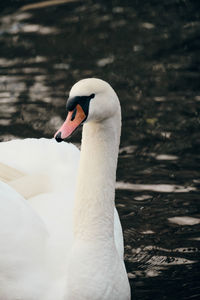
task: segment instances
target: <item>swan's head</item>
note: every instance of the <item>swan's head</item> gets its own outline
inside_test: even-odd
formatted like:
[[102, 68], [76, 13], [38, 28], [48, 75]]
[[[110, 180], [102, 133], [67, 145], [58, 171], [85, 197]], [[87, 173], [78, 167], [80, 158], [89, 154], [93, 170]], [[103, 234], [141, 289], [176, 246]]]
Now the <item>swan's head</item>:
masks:
[[119, 112], [120, 108], [118, 97], [110, 85], [106, 82], [102, 80], [94, 78], [90, 78], [81, 80], [74, 85], [71, 89], [67, 103], [67, 117], [60, 129], [56, 132], [55, 137], [58, 142], [60, 142], [64, 139], [72, 135], [79, 126], [86, 122], [102, 122], [112, 117], [115, 113]]

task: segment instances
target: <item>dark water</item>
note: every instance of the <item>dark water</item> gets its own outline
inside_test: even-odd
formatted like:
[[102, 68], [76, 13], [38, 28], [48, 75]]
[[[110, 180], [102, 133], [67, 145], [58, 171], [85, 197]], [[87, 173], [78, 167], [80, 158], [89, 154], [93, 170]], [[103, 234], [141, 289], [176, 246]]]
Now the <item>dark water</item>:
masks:
[[[84, 77], [99, 77], [111, 83], [120, 97], [123, 115], [123, 129], [117, 177], [118, 187], [116, 194], [116, 204], [120, 214], [125, 236], [125, 260], [132, 290], [132, 299], [200, 299], [199, 271], [200, 219], [199, 208], [200, 166], [200, 115], [200, 2], [187, 0], [111, 1], [65, 1], [69, 3], [40, 7], [24, 7], [23, 5], [36, 3], [32, 1], [7, 1], [0, 3], [0, 90], [1, 118], [0, 122], [1, 140], [29, 137], [51, 137], [64, 118], [66, 95], [73, 83]], [[80, 134], [73, 138], [73, 142], [80, 143]]]

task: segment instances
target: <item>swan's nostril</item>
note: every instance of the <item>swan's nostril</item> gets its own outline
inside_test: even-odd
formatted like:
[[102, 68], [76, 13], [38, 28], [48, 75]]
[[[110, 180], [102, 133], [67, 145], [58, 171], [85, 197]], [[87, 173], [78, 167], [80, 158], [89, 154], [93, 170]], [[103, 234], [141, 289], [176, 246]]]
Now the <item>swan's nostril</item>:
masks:
[[61, 132], [58, 132], [56, 136], [55, 137], [56, 141], [58, 142], [62, 142], [63, 140], [61, 137]]
[[75, 118], [77, 112], [77, 108], [75, 108], [72, 114], [71, 120], [72, 122]]

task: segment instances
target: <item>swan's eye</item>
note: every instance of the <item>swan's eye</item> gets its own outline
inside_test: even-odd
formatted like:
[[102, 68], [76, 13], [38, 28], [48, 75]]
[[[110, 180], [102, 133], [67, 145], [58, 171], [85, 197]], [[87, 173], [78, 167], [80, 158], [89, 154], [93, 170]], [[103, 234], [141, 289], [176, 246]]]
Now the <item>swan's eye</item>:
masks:
[[91, 99], [95, 97], [95, 94], [94, 93], [90, 95], [89, 98]]

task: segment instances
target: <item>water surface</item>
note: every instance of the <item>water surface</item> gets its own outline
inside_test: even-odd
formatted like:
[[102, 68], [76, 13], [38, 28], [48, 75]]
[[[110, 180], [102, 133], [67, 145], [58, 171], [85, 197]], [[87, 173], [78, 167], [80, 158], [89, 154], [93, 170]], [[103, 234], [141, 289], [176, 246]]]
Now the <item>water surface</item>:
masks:
[[[132, 299], [200, 299], [199, 272], [200, 216], [199, 212], [200, 162], [200, 121], [199, 117], [200, 105], [199, 63], [200, 59], [200, 4], [196, 1], [182, 0], [144, 1], [67, 1], [63, 4], [35, 6], [35, 1], [8, 1], [1, 2], [0, 10], [0, 95], [1, 115], [0, 122], [1, 140], [30, 137], [45, 137], [50, 138], [65, 118], [65, 104], [70, 87], [79, 79], [87, 77], [99, 77], [109, 82], [117, 92], [121, 102], [123, 117], [123, 127], [117, 176], [116, 205], [120, 214], [125, 240], [125, 260], [132, 290]], [[80, 143], [80, 133], [71, 140], [76, 143]]]

